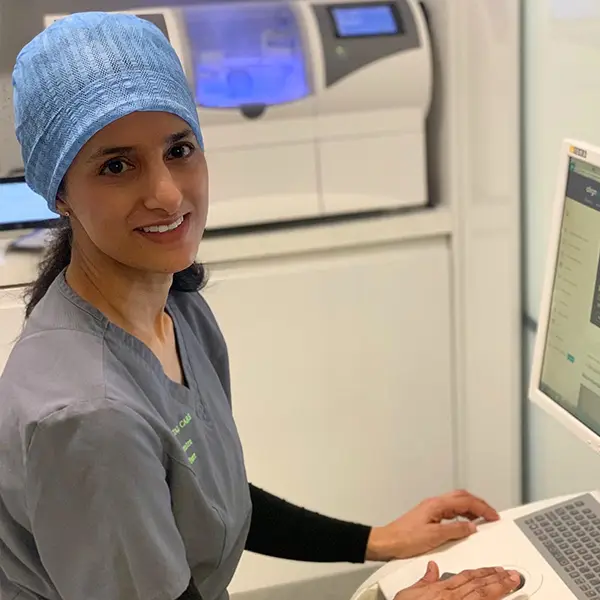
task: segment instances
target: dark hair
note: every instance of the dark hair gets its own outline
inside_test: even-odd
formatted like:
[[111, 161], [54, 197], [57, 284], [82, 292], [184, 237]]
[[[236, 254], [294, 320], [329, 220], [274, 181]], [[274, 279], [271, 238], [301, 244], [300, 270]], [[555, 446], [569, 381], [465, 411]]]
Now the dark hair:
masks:
[[[61, 217], [57, 226], [52, 229], [51, 237], [46, 251], [38, 267], [38, 277], [25, 291], [25, 317], [29, 318], [36, 305], [40, 302], [57, 276], [69, 265], [71, 259], [72, 239], [72, 230], [69, 219], [65, 217]], [[207, 275], [204, 265], [195, 262], [184, 270], [174, 274], [171, 290], [183, 292], [198, 292], [206, 285]]]

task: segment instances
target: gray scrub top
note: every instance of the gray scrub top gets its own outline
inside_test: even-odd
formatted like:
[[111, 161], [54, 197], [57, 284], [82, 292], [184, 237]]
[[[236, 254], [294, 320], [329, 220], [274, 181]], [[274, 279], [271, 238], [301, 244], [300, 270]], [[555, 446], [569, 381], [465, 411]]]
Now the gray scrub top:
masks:
[[11, 354], [0, 380], [0, 599], [7, 600], [51, 599], [56, 600], [173, 600], [182, 595], [192, 575], [203, 600], [226, 600], [227, 588], [240, 559], [249, 529], [251, 504], [242, 451], [230, 405], [228, 361], [225, 343], [212, 313], [200, 294], [171, 292], [166, 307], [173, 320], [187, 388], [168, 379], [155, 355], [140, 341], [113, 324], [73, 292], [62, 275], [58, 277], [32, 315]]

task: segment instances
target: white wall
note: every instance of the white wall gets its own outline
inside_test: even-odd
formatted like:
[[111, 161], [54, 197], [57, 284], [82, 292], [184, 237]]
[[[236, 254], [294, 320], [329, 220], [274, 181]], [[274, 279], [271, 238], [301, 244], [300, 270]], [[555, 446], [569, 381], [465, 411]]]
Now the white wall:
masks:
[[[524, 120], [525, 152], [524, 184], [526, 240], [526, 310], [531, 317], [537, 319], [558, 156], [560, 142], [565, 137], [573, 137], [600, 145], [600, 78], [597, 73], [600, 62], [600, 0], [523, 0], [525, 69], [524, 78], [525, 109]], [[528, 468], [527, 494], [531, 500], [558, 494], [598, 488], [600, 484], [600, 458], [538, 408], [529, 406], [526, 445]], [[530, 349], [534, 338], [530, 333], [528, 341]]]

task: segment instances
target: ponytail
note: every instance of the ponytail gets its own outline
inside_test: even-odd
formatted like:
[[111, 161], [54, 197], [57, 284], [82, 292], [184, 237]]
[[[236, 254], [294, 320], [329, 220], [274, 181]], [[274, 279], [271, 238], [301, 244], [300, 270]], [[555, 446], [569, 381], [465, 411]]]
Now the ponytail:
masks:
[[72, 229], [68, 218], [61, 217], [58, 226], [52, 230], [51, 238], [44, 256], [38, 266], [38, 277], [27, 289], [25, 293], [25, 318], [29, 318], [33, 310], [45, 295], [52, 283], [61, 272], [70, 264], [72, 243]]

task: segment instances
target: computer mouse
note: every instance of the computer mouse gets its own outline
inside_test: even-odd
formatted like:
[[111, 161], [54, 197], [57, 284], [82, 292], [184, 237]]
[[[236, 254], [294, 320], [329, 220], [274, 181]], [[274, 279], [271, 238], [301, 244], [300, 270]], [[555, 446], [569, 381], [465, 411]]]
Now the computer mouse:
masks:
[[519, 573], [520, 582], [518, 586], [516, 587], [514, 591], [518, 591], [522, 589], [525, 585], [526, 581], [525, 576], [521, 573]]

